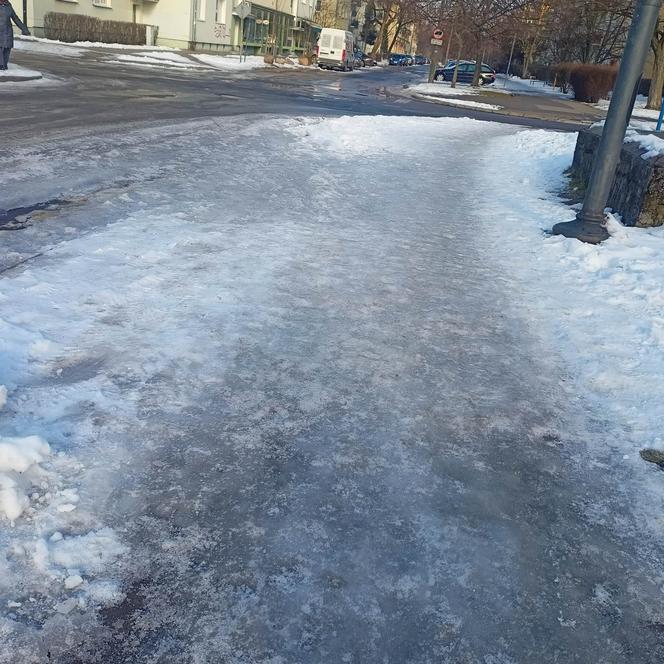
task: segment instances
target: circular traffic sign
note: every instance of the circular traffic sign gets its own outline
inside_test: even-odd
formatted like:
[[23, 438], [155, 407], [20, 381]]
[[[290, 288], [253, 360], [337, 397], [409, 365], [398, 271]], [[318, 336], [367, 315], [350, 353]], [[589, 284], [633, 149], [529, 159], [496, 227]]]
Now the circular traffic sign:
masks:
[[437, 28], [433, 30], [432, 37], [435, 39], [442, 39], [444, 35], [443, 30], [438, 28]]

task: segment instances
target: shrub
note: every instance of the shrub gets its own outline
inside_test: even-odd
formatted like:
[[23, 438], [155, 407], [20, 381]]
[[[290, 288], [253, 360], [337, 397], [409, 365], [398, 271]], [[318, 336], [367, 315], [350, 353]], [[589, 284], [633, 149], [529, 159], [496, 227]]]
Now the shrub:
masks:
[[48, 12], [44, 17], [44, 29], [46, 38], [67, 42], [86, 41], [108, 43], [118, 43], [140, 45], [146, 43], [146, 28], [144, 24], [99, 19], [90, 16], [55, 12]]
[[618, 69], [616, 67], [608, 65], [601, 65], [579, 64], [572, 68], [570, 74], [570, 80], [576, 100], [589, 103], [596, 103], [603, 98], [607, 98], [615, 83]]
[[555, 76], [552, 66], [537, 63], [532, 65], [530, 69], [530, 73], [537, 79], [545, 82], [549, 84], [553, 84]]
[[570, 79], [572, 70], [579, 64], [577, 63], [560, 63], [552, 67], [553, 81], [553, 85], [559, 87], [563, 93], [567, 93], [570, 88]]

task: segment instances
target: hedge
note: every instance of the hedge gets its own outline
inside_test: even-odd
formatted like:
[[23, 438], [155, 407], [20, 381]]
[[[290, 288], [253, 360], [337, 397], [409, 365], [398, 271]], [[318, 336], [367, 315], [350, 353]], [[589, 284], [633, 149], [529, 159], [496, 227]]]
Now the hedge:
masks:
[[608, 97], [614, 86], [617, 76], [618, 68], [610, 65], [593, 65], [588, 64], [577, 66], [572, 69], [570, 75], [570, 81], [577, 101], [592, 103], [596, 103], [601, 99]]
[[108, 43], [119, 43], [133, 45], [144, 45], [146, 41], [146, 26], [143, 24], [110, 20], [102, 20], [91, 16], [53, 12], [48, 12], [44, 18], [44, 29], [46, 38], [67, 42], [86, 41]]

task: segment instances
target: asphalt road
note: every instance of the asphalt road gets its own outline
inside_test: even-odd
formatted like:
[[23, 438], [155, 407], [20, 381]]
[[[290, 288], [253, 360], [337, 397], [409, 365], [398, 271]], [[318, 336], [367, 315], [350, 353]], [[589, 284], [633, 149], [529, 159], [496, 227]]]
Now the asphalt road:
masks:
[[323, 115], [361, 114], [376, 115], [414, 115], [444, 117], [471, 117], [526, 126], [568, 130], [577, 128], [573, 124], [498, 115], [469, 109], [461, 109], [396, 97], [389, 90], [426, 79], [427, 67], [393, 68], [348, 73], [314, 70], [273, 70], [236, 75], [215, 71], [179, 71], [107, 63], [108, 51], [102, 54], [86, 53], [81, 57], [62, 57], [15, 50], [13, 57], [15, 62], [61, 79], [61, 85], [49, 87], [26, 87], [25, 91], [13, 91], [0, 97], [0, 129], [9, 139], [26, 140], [63, 131], [87, 131], [158, 120], [246, 114]]

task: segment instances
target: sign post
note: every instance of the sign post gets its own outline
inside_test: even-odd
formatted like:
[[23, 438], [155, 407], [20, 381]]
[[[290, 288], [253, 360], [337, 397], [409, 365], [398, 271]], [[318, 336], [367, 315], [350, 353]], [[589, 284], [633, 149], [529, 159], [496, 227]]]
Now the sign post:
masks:
[[443, 30], [439, 28], [435, 28], [432, 32], [431, 40], [431, 44], [434, 48], [432, 54], [428, 82], [432, 83], [434, 80], [438, 57], [438, 48], [442, 46], [444, 34]]
[[235, 7], [235, 13], [240, 19], [240, 62], [243, 62], [244, 50], [244, 36], [245, 20], [251, 13], [251, 3], [246, 0], [244, 0]]

